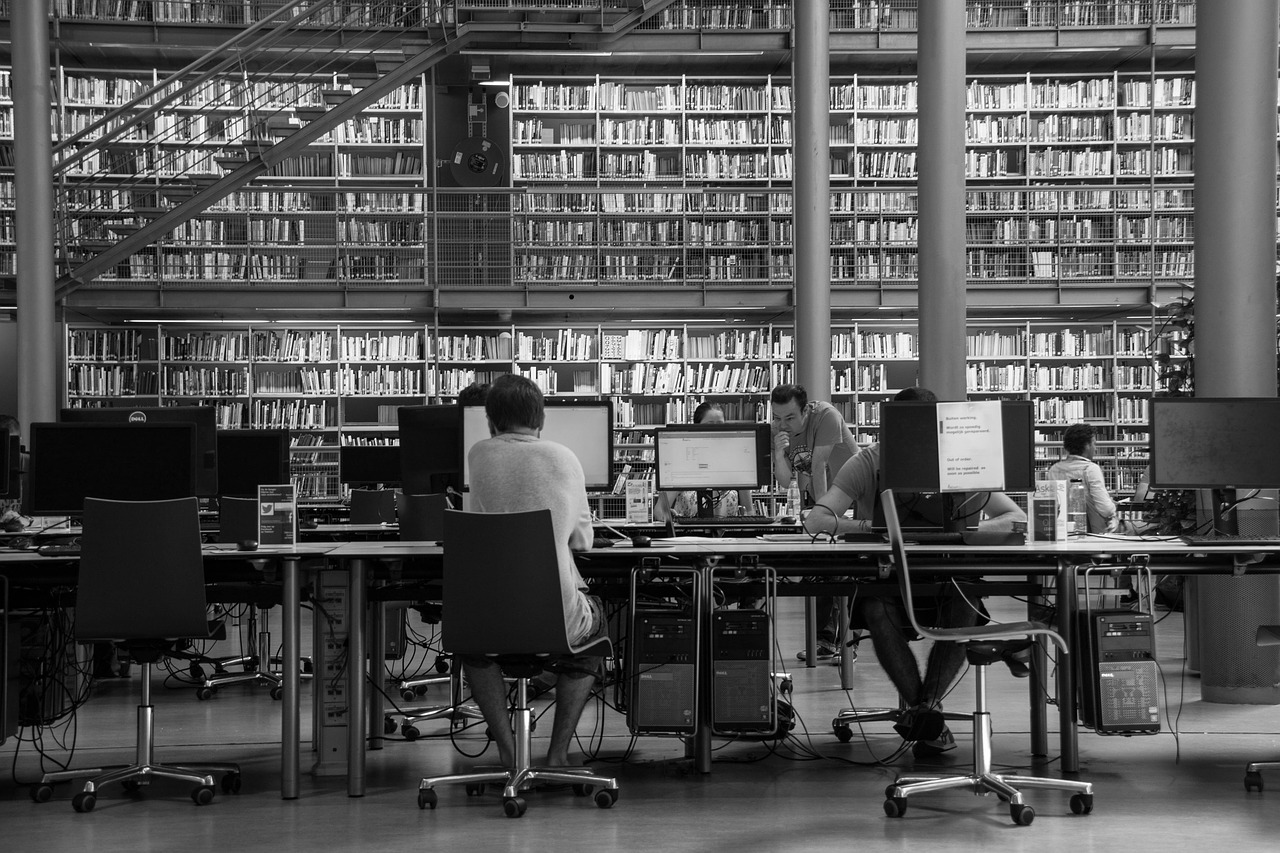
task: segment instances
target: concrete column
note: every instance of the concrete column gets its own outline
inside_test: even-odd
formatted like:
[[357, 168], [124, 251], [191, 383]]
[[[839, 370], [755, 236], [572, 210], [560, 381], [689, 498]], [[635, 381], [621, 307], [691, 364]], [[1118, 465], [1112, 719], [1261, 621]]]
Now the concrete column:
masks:
[[[1277, 0], [1215, 0], [1211, 10], [1203, 8], [1197, 22], [1195, 144], [1195, 392], [1200, 397], [1276, 396], [1276, 196]], [[1253, 575], [1247, 578], [1205, 577], [1198, 584], [1196, 616], [1200, 633], [1201, 693], [1206, 702], [1280, 704], [1280, 648], [1258, 649], [1253, 640], [1258, 623], [1280, 623], [1280, 578]]]
[[794, 176], [793, 211], [795, 295], [795, 325], [794, 348], [795, 381], [805, 386], [811, 400], [830, 400], [830, 177], [829, 154], [829, 93], [830, 89], [828, 1], [794, 3], [793, 116], [793, 162]]
[[919, 314], [920, 384], [935, 391], [942, 400], [965, 400], [966, 308], [965, 229], [965, 4], [946, 0], [921, 0], [919, 8], [918, 64], [919, 264]]
[[22, 423], [25, 436], [31, 422], [56, 420], [60, 384], [58, 374], [60, 344], [58, 328], [55, 323], [54, 272], [53, 184], [50, 127], [50, 88], [48, 3], [41, 2], [19, 2], [11, 4], [13, 102], [15, 130], [14, 134], [17, 268], [18, 418]]

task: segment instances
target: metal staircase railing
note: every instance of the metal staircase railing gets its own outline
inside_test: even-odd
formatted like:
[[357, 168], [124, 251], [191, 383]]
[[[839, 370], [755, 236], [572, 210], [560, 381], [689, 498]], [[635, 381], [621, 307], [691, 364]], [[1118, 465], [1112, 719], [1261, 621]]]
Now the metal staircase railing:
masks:
[[[59, 194], [58, 243], [64, 270], [55, 287], [59, 299], [153, 243], [256, 178], [305, 153], [308, 146], [415, 79], [441, 59], [483, 39], [506, 43], [532, 33], [615, 38], [669, 4], [670, 0], [578, 0], [577, 11], [598, 11], [573, 21], [535, 21], [548, 6], [515, 0], [474, 0], [407, 3], [402, 0], [378, 0], [353, 7], [324, 0], [292, 0], [202, 58], [156, 84], [121, 95], [119, 107], [82, 127], [66, 128], [71, 134], [55, 148]], [[337, 33], [343, 37], [343, 51], [316, 58], [304, 43], [283, 38], [304, 31], [317, 36]], [[170, 105], [184, 98], [196, 109], [176, 120]], [[340, 78], [355, 82], [361, 75], [370, 81], [362, 87], [338, 86]]]

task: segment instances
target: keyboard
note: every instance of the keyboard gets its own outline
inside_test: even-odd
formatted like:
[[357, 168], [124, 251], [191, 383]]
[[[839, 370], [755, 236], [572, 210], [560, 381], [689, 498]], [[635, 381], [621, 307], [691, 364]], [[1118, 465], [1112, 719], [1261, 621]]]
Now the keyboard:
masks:
[[1197, 547], [1204, 546], [1208, 547], [1249, 546], [1272, 548], [1280, 548], [1280, 536], [1264, 536], [1240, 534], [1187, 534], [1179, 538], [1188, 545]]
[[50, 544], [37, 547], [37, 554], [46, 557], [58, 557], [79, 556], [81, 552], [81, 546], [77, 543], [65, 543], [61, 544]]
[[683, 517], [672, 519], [677, 526], [697, 527], [740, 527], [775, 524], [775, 520], [773, 516], [753, 515], [705, 518]]

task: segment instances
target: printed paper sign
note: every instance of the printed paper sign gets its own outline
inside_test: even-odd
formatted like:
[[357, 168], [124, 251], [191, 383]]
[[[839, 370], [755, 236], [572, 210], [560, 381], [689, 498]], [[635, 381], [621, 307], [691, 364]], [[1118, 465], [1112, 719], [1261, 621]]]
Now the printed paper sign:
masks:
[[941, 491], [990, 491], [1004, 489], [1003, 446], [1001, 409], [999, 401], [951, 402], [937, 404], [939, 480]]
[[293, 545], [297, 540], [296, 527], [296, 498], [294, 486], [290, 483], [280, 485], [259, 485], [258, 490], [258, 540], [260, 545]]

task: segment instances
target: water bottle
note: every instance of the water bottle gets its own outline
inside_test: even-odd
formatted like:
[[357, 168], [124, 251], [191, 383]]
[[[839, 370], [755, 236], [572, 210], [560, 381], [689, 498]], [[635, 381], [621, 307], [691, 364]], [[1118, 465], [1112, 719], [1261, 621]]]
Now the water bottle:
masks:
[[796, 475], [793, 473], [788, 486], [787, 491], [786, 509], [785, 514], [789, 517], [798, 519], [801, 511], [801, 501], [800, 492]]
[[1075, 534], [1082, 535], [1088, 532], [1086, 509], [1086, 495], [1084, 483], [1078, 479], [1072, 479], [1068, 485], [1067, 508], [1067, 526], [1068, 534]]

